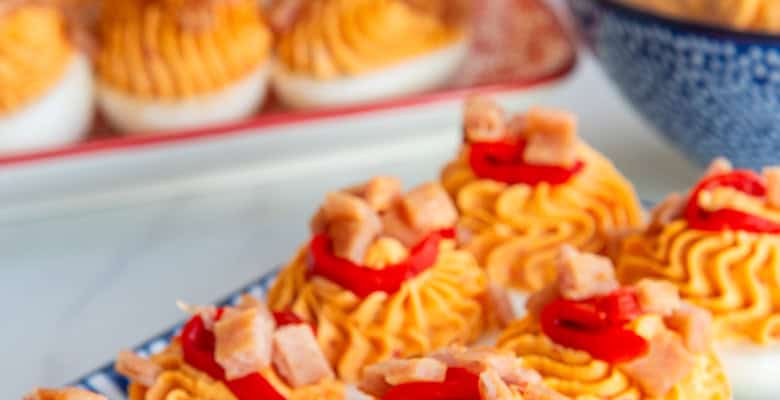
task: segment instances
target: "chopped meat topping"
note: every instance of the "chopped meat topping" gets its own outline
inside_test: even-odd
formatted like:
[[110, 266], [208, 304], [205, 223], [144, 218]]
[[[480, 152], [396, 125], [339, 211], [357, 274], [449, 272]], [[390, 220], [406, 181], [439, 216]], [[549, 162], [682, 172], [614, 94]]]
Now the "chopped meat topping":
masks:
[[104, 396], [93, 393], [83, 389], [77, 388], [49, 389], [38, 388], [31, 393], [25, 396], [23, 400], [107, 400]]
[[621, 365], [622, 370], [639, 385], [645, 394], [652, 397], [663, 397], [681, 380], [687, 376], [695, 365], [695, 358], [684, 346], [678, 335], [668, 330], [662, 329], [649, 342], [649, 350], [647, 354], [630, 362]]
[[597, 255], [581, 253], [569, 245], [561, 246], [558, 262], [558, 282], [560, 294], [567, 299], [577, 301], [608, 294], [619, 288], [619, 284], [615, 277], [613, 265], [609, 259]]
[[250, 294], [246, 293], [241, 296], [238, 303], [237, 308], [243, 309], [260, 308], [265, 308], [267, 307], [263, 301], [254, 296]]
[[511, 138], [521, 137], [525, 134], [526, 130], [526, 119], [525, 115], [521, 114], [513, 115], [506, 124], [506, 135]]
[[723, 157], [717, 157], [711, 162], [703, 174], [702, 179], [705, 179], [714, 176], [728, 173], [732, 171], [733, 167], [730, 161]]
[[408, 360], [400, 359], [393, 359], [367, 367], [363, 375], [371, 376], [382, 375], [385, 382], [393, 386], [411, 382], [444, 382], [448, 366], [442, 362], [433, 358], [417, 358]]
[[359, 389], [368, 394], [381, 398], [392, 386], [385, 380], [386, 368], [382, 363], [366, 366], [363, 370], [360, 382], [358, 384]]
[[541, 377], [537, 372], [524, 368], [521, 360], [517, 358], [511, 353], [497, 351], [491, 348], [467, 348], [460, 346], [451, 346], [451, 347], [432, 354], [431, 357], [437, 359], [451, 367], [463, 368], [477, 374], [490, 369], [495, 370], [502, 379], [508, 383], [516, 385], [534, 382], [541, 382]]
[[654, 231], [662, 228], [669, 223], [682, 217], [688, 200], [686, 197], [676, 193], [672, 193], [655, 206], [651, 212], [649, 230]]
[[516, 357], [511, 352], [500, 352], [491, 348], [467, 348], [463, 346], [454, 345], [433, 353], [429, 357], [407, 360], [396, 359], [365, 367], [359, 388], [367, 393], [381, 398], [392, 386], [412, 382], [444, 382], [448, 368], [462, 368], [479, 377], [480, 391], [483, 399], [502, 399], [515, 397], [502, 397], [508, 394], [512, 395], [516, 388], [522, 395], [527, 389], [531, 389], [531, 395], [538, 395], [530, 399], [541, 400], [566, 400], [564, 396], [553, 396], [557, 392], [542, 387], [542, 378], [537, 372], [524, 368], [522, 360]]
[[224, 368], [226, 377], [230, 379], [240, 378], [269, 366], [271, 361], [271, 346], [275, 325], [275, 321], [269, 310], [262, 303], [256, 307], [244, 309], [234, 308], [226, 308], [222, 317], [214, 326], [215, 341], [215, 361]]
[[114, 368], [116, 372], [126, 377], [130, 380], [139, 383], [144, 386], [148, 387], [153, 386], [162, 371], [161, 367], [150, 360], [139, 356], [133, 352], [127, 351], [121, 351], [118, 356]]
[[635, 284], [636, 293], [638, 301], [643, 311], [663, 315], [670, 315], [680, 307], [681, 301], [678, 288], [673, 284], [669, 282], [649, 279], [644, 279]]
[[367, 202], [358, 196], [344, 192], [331, 192], [326, 197], [325, 203], [312, 219], [312, 232], [317, 233], [326, 231], [331, 238], [334, 255], [358, 263], [362, 262], [368, 246], [382, 229], [382, 224], [376, 211], [369, 206]]
[[549, 165], [569, 167], [575, 164], [577, 155], [576, 118], [572, 113], [561, 111], [538, 108], [531, 108], [525, 116], [525, 127], [527, 143], [524, 153], [524, 159], [528, 164]]
[[479, 374], [479, 390], [482, 400], [512, 400], [514, 396], [512, 391], [506, 383], [501, 378], [495, 370], [487, 370]]
[[532, 294], [528, 299], [526, 303], [526, 309], [530, 317], [531, 316], [538, 320], [545, 306], [554, 300], [560, 297], [560, 293], [557, 284], [554, 284]]
[[406, 246], [408, 247], [412, 247], [424, 238], [424, 233], [411, 227], [409, 223], [406, 221], [405, 216], [400, 207], [394, 207], [382, 215], [383, 231], [383, 235], [389, 236], [398, 240]]
[[334, 374], [323, 353], [309, 325], [303, 324], [285, 326], [277, 330], [273, 336], [273, 363], [280, 375], [284, 377], [287, 383], [294, 388], [315, 384], [327, 379], [333, 378]]
[[418, 186], [407, 193], [401, 200], [402, 207], [405, 212], [410, 225], [417, 230], [428, 232], [453, 227], [457, 221], [458, 215], [454, 204], [442, 184], [431, 182]]
[[771, 207], [776, 208], [780, 208], [780, 165], [775, 167], [769, 167], [764, 169], [763, 174], [766, 180], [767, 192], [767, 204]]
[[340, 221], [329, 225], [328, 234], [331, 240], [333, 252], [337, 257], [343, 258], [359, 264], [363, 262], [369, 245], [373, 242], [380, 230], [377, 226], [369, 224], [364, 221]]
[[188, 314], [200, 316], [205, 328], [209, 331], [213, 331], [213, 327], [216, 319], [217, 312], [217, 308], [213, 305], [205, 306], [198, 306], [190, 305], [182, 301], [177, 301], [176, 303], [178, 308]]
[[379, 223], [377, 214], [365, 200], [355, 195], [344, 192], [331, 192], [326, 195], [325, 201], [322, 207], [323, 217], [327, 224], [333, 223], [341, 220], [356, 221], [366, 221], [375, 225]]
[[705, 310], [687, 303], [682, 303], [673, 313], [665, 318], [665, 323], [668, 328], [678, 333], [681, 337], [686, 348], [693, 353], [702, 353], [709, 349], [712, 338], [712, 329], [713, 319], [711, 314]]
[[464, 133], [467, 140], [473, 142], [494, 142], [502, 140], [505, 135], [505, 121], [504, 110], [493, 100], [477, 96], [472, 96], [466, 100], [464, 108]]
[[489, 308], [495, 316], [498, 323], [501, 328], [508, 326], [515, 318], [514, 310], [507, 290], [499, 285], [490, 282], [487, 287], [486, 293], [487, 293]]
[[399, 178], [386, 176], [380, 176], [369, 179], [369, 181], [361, 185], [348, 189], [347, 192], [358, 196], [364, 199], [375, 211], [380, 212], [386, 211], [390, 208], [400, 199], [402, 192], [402, 184]]

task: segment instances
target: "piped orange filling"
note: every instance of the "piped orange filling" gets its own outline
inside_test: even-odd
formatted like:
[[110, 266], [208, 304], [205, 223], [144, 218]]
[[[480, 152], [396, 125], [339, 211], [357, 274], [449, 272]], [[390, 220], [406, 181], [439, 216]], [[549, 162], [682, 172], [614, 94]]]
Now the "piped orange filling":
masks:
[[221, 90], [257, 70], [269, 56], [271, 34], [262, 19], [256, 0], [238, 0], [227, 2], [205, 1], [193, 4], [174, 0], [115, 0], [106, 5], [99, 31], [101, 49], [97, 61], [98, 74], [102, 83], [114, 89], [137, 97], [169, 100], [184, 99]]
[[74, 52], [66, 34], [64, 18], [56, 10], [49, 7], [34, 5], [25, 5], [0, 16], [0, 115], [8, 114], [17, 110], [40, 97], [61, 79], [68, 63]]

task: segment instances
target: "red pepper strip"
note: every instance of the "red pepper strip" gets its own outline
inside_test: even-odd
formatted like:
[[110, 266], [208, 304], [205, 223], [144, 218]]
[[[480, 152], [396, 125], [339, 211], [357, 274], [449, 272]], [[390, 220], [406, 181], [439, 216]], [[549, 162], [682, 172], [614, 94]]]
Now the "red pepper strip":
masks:
[[599, 310], [604, 313], [606, 317], [606, 321], [608, 325], [622, 325], [631, 321], [638, 317], [643, 313], [639, 304], [635, 291], [627, 288], [621, 288], [608, 295], [595, 298], [585, 301], [595, 306]]
[[[214, 358], [215, 338], [213, 333], [206, 329], [201, 317], [197, 315], [189, 320], [182, 329], [181, 338], [183, 357], [188, 364], [212, 377], [213, 379], [222, 381], [239, 400], [254, 400], [258, 399], [269, 400], [284, 400], [283, 396], [259, 373], [253, 373], [239, 379], [227, 381], [223, 369]], [[222, 309], [217, 312], [217, 320], [221, 317]]]
[[479, 390], [479, 380], [478, 376], [462, 368], [449, 368], [444, 382], [415, 382], [398, 385], [391, 388], [382, 398], [382, 400], [480, 400], [481, 396]]
[[699, 183], [692, 193], [685, 211], [685, 217], [691, 228], [700, 230], [711, 231], [736, 230], [758, 233], [780, 233], [780, 224], [762, 217], [731, 209], [724, 209], [711, 212], [703, 210], [698, 204], [698, 199], [701, 191], [710, 190], [720, 187], [729, 187], [752, 196], [761, 197], [766, 196], [766, 187], [762, 179], [755, 172], [744, 170], [736, 170], [729, 173], [712, 176]]
[[332, 251], [330, 241], [327, 235], [323, 234], [316, 235], [310, 242], [310, 251], [312, 255], [312, 261], [310, 267], [310, 274], [324, 277], [351, 291], [359, 297], [364, 298], [375, 292], [384, 292], [391, 294], [399, 290], [404, 282], [424, 271], [435, 263], [438, 256], [440, 241], [444, 238], [454, 238], [454, 229], [447, 229], [431, 234], [411, 249], [410, 254], [405, 261], [396, 264], [387, 266], [380, 270], [372, 269], [335, 256]]
[[570, 302], [569, 307], [562, 308], [557, 318], [562, 321], [582, 329], [598, 329], [603, 328], [609, 325], [606, 313], [598, 309], [595, 304], [592, 304], [584, 302]]
[[648, 348], [648, 344], [646, 340], [632, 331], [623, 328], [622, 324], [614, 324], [609, 322], [610, 319], [624, 319], [624, 317], [613, 315], [605, 319], [604, 326], [598, 327], [587, 327], [593, 320], [582, 321], [565, 319], [569, 317], [578, 315], [582, 312], [578, 310], [582, 303], [563, 299], [557, 299], [545, 306], [541, 315], [541, 324], [543, 332], [553, 341], [563, 346], [588, 352], [592, 357], [611, 363], [616, 363], [629, 361], [644, 354]]
[[583, 161], [577, 161], [574, 166], [567, 168], [555, 166], [528, 164], [523, 159], [523, 152], [525, 148], [525, 141], [519, 141], [515, 143], [506, 142], [488, 143], [472, 143], [470, 151], [469, 162], [473, 171], [478, 177], [490, 179], [510, 184], [516, 184], [520, 183], [534, 185], [544, 182], [552, 185], [556, 185], [565, 183], [582, 170], [585, 165]]

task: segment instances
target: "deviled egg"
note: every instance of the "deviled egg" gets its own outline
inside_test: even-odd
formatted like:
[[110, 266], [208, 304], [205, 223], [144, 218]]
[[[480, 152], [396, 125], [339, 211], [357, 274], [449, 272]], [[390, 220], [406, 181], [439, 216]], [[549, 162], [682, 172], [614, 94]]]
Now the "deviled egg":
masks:
[[346, 105], [391, 98], [434, 88], [443, 84], [454, 74], [466, 56], [469, 45], [464, 24], [453, 21], [403, 0], [310, 0], [300, 5], [294, 16], [287, 15], [290, 23], [281, 33], [276, 47], [278, 59], [274, 67], [273, 86], [282, 102], [296, 108]]
[[44, 3], [22, 2], [0, 4], [0, 152], [9, 153], [52, 147], [78, 141], [88, 131], [93, 115], [93, 95], [91, 66], [89, 60], [72, 42], [64, 16], [57, 7]]
[[113, 126], [125, 132], [140, 132], [188, 129], [229, 122], [249, 116], [264, 102], [272, 37], [255, 0], [108, 0], [104, 5], [98, 31], [100, 46], [97, 62], [98, 100], [102, 111]]

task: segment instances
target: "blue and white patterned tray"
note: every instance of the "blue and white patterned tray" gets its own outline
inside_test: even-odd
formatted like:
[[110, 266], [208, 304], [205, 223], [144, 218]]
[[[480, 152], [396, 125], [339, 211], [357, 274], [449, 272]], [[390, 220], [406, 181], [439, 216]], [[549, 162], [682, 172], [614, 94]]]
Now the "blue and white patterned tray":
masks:
[[[104, 395], [110, 400], [126, 400], [128, 380], [114, 371], [114, 365], [112, 361], [70, 384], [70, 386], [77, 386]], [[274, 269], [253, 282], [218, 301], [214, 304], [221, 306], [236, 304], [242, 295], [247, 293], [260, 298], [264, 298], [279, 270]], [[183, 321], [151, 338], [134, 348], [137, 353], [144, 356], [157, 353], [163, 350], [178, 333], [183, 323]]]

